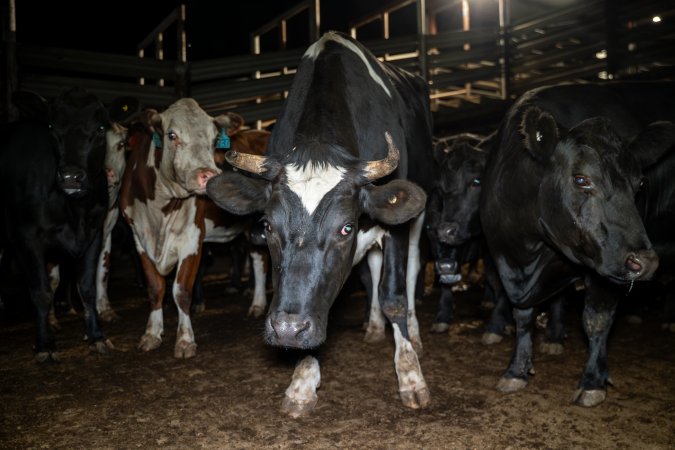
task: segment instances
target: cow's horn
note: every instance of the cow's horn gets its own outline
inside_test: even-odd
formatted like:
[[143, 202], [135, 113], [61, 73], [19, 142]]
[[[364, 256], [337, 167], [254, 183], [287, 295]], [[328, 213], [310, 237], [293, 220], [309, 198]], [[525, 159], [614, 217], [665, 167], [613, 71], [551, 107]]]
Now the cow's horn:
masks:
[[259, 175], [263, 175], [266, 171], [264, 165], [267, 159], [264, 156], [249, 154], [231, 150], [226, 152], [225, 157], [226, 161], [233, 166], [248, 172]]
[[373, 161], [367, 163], [364, 170], [365, 174], [365, 178], [371, 181], [381, 178], [389, 174], [395, 170], [399, 161], [399, 151], [394, 143], [391, 135], [389, 132], [385, 132], [385, 137], [388, 148], [388, 154], [384, 159]]

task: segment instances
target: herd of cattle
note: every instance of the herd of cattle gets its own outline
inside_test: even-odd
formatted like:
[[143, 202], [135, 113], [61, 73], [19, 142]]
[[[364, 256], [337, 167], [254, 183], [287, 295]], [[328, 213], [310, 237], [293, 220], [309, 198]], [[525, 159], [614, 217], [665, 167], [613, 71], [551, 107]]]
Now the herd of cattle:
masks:
[[[107, 269], [110, 264], [111, 232], [120, 212], [131, 229], [147, 285], [151, 311], [138, 347], [147, 352], [162, 344], [165, 276], [175, 273], [171, 291], [179, 316], [174, 353], [176, 358], [191, 358], [198, 351], [189, 314], [197, 296], [204, 243], [247, 238], [256, 289], [249, 313], [259, 317], [267, 310], [264, 339], [269, 345], [312, 350], [326, 339], [328, 311], [355, 266], [359, 266], [371, 302], [366, 340], [379, 341], [385, 337], [385, 317], [395, 338], [394, 362], [402, 403], [409, 408], [427, 407], [431, 398], [418, 358], [423, 349], [414, 305], [420, 262], [420, 238], [425, 231], [442, 293], [434, 330], [445, 331], [453, 316], [452, 284], [459, 281], [459, 254], [475, 242], [485, 263], [486, 288], [496, 304], [482, 341], [497, 342], [509, 324], [515, 324], [516, 346], [509, 366], [497, 385], [504, 393], [524, 388], [532, 371], [532, 333], [536, 306], [553, 298], [545, 351], [558, 352], [564, 336], [560, 311], [564, 290], [576, 284], [586, 290], [582, 324], [589, 341], [588, 357], [575, 398], [580, 405], [592, 406], [604, 401], [608, 382], [607, 341], [619, 298], [627, 296], [636, 281], [652, 280], [661, 284], [667, 304], [672, 305], [675, 258], [675, 82], [633, 82], [553, 86], [530, 91], [512, 105], [498, 129], [488, 136], [464, 134], [434, 141], [427, 83], [419, 77], [377, 59], [365, 47], [345, 34], [330, 31], [306, 50], [273, 132], [244, 130], [242, 117], [232, 113], [211, 117], [191, 98], [180, 99], [162, 112], [140, 108], [135, 99], [122, 97], [105, 107], [95, 96], [76, 87], [49, 101], [25, 92], [13, 96], [22, 118], [3, 126], [0, 137], [0, 257], [18, 266], [37, 313], [36, 360], [55, 360], [56, 348], [49, 321], [60, 265], [72, 265], [83, 305], [87, 342], [102, 354], [112, 349], [99, 324], [115, 316], [107, 296]], [[281, 409], [293, 417], [309, 413], [316, 405], [320, 376], [318, 360], [309, 355], [297, 364]], [[269, 306], [264, 292], [268, 269], [274, 291]]]

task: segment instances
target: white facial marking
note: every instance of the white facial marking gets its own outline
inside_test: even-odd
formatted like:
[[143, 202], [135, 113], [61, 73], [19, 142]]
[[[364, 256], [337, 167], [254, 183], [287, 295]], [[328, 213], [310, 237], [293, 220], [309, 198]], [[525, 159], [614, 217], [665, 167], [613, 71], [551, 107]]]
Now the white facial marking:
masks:
[[309, 47], [303, 56], [312, 59], [316, 59], [323, 49], [326, 41], [332, 40], [339, 43], [353, 52], [361, 59], [366, 66], [371, 77], [376, 83], [380, 85], [388, 96], [391, 97], [391, 93], [380, 76], [375, 72], [368, 59], [361, 49], [353, 43], [334, 33], [329, 32]]
[[325, 195], [330, 191], [341, 181], [346, 170], [344, 168], [331, 166], [321, 166], [310, 161], [302, 169], [290, 164], [285, 167], [288, 187], [292, 191], [298, 196], [306, 210], [311, 215]]

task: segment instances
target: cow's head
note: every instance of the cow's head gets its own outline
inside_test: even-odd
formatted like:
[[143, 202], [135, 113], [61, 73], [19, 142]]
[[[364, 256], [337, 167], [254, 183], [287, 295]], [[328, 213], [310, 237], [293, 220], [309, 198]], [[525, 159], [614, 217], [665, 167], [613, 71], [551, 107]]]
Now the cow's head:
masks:
[[[522, 141], [527, 152], [537, 162], [535, 170], [541, 170], [537, 209], [540, 213], [539, 222], [542, 232], [552, 245], [573, 261], [594, 269], [601, 275], [613, 281], [623, 283], [651, 278], [658, 265], [658, 258], [649, 240], [635, 204], [635, 199], [643, 179], [641, 168], [656, 160], [675, 140], [672, 124], [657, 123], [649, 127], [631, 142], [623, 142], [605, 118], [587, 119], [568, 131], [558, 127], [552, 116], [533, 106], [523, 113], [521, 124]], [[513, 183], [520, 183], [514, 178]]]
[[192, 194], [205, 194], [207, 180], [220, 172], [214, 161], [214, 151], [224, 133], [228, 136], [235, 133], [243, 124], [243, 120], [238, 114], [228, 113], [214, 117], [207, 114], [194, 99], [184, 98], [177, 101], [161, 113], [152, 110], [146, 117], [148, 126], [154, 134], [153, 145], [162, 151], [156, 153], [162, 160], [154, 162], [159, 168], [159, 172], [166, 182], [175, 197], [186, 197]]
[[390, 134], [386, 133], [379, 144], [388, 148], [388, 156], [381, 160], [362, 162], [350, 157], [345, 150], [334, 146], [319, 146], [312, 151], [312, 144], [300, 145], [289, 151], [284, 160], [232, 152], [227, 155], [228, 162], [240, 169], [257, 174], [265, 179], [250, 177], [237, 172], [225, 172], [209, 181], [206, 192], [221, 208], [236, 214], [247, 214], [257, 211], [264, 212], [264, 227], [273, 267], [274, 296], [268, 312], [265, 337], [269, 344], [287, 347], [308, 348], [317, 346], [325, 340], [328, 311], [351, 271], [359, 239], [359, 218], [365, 213], [381, 223], [392, 225], [401, 224], [420, 214], [425, 206], [426, 196], [423, 190], [413, 183], [398, 179], [376, 187], [371, 183], [394, 171], [398, 164], [399, 152]]
[[112, 102], [108, 109], [110, 114], [111, 121], [110, 126], [106, 133], [106, 150], [104, 163], [108, 184], [108, 190], [111, 201], [115, 199], [119, 190], [122, 174], [126, 165], [126, 152], [129, 148], [128, 143], [128, 130], [126, 126], [138, 116], [139, 110], [139, 105], [136, 99], [128, 97], [120, 97]]
[[434, 156], [440, 168], [440, 179], [437, 185], [437, 193], [439, 200], [437, 215], [437, 223], [431, 224], [432, 232], [436, 233], [435, 238], [446, 244], [454, 246], [460, 245], [481, 233], [479, 210], [479, 200], [481, 188], [481, 177], [485, 168], [487, 153], [477, 146], [481, 140], [477, 135], [459, 135], [452, 139], [439, 142], [435, 147]]

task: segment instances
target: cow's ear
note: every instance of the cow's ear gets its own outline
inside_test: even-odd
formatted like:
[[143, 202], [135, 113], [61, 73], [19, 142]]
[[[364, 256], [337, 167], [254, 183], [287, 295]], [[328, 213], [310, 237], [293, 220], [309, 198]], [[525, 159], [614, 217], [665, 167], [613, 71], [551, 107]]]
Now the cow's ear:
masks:
[[525, 148], [538, 160], [547, 159], [554, 150], [558, 143], [559, 139], [559, 134], [557, 125], [552, 115], [536, 107], [530, 107], [523, 113], [520, 126], [520, 131], [522, 135]]
[[411, 182], [406, 180], [396, 179], [382, 186], [368, 185], [361, 190], [361, 203], [364, 211], [369, 214], [372, 218], [389, 225], [396, 225], [406, 222], [420, 214], [425, 209], [427, 197], [423, 189]]
[[246, 215], [251, 213], [263, 211], [267, 204], [271, 190], [271, 186], [270, 181], [249, 177], [240, 173], [227, 170], [212, 178], [207, 182], [206, 191], [207, 195], [221, 208], [231, 213], [238, 215]]
[[127, 123], [135, 118], [140, 113], [140, 104], [137, 98], [129, 96], [125, 96], [123, 97], [118, 97], [112, 101], [108, 108], [109, 117], [112, 122], [123, 123]]
[[230, 112], [214, 117], [214, 121], [218, 127], [225, 130], [228, 136], [234, 135], [244, 124], [243, 117], [235, 113]]
[[20, 118], [36, 120], [43, 122], [48, 122], [48, 102], [42, 97], [35, 93], [28, 91], [17, 91], [12, 93], [11, 102], [15, 105], [19, 112]]
[[658, 161], [664, 153], [675, 146], [675, 124], [667, 121], [659, 121], [651, 124], [630, 142], [630, 150], [635, 155], [643, 169], [647, 168]]

